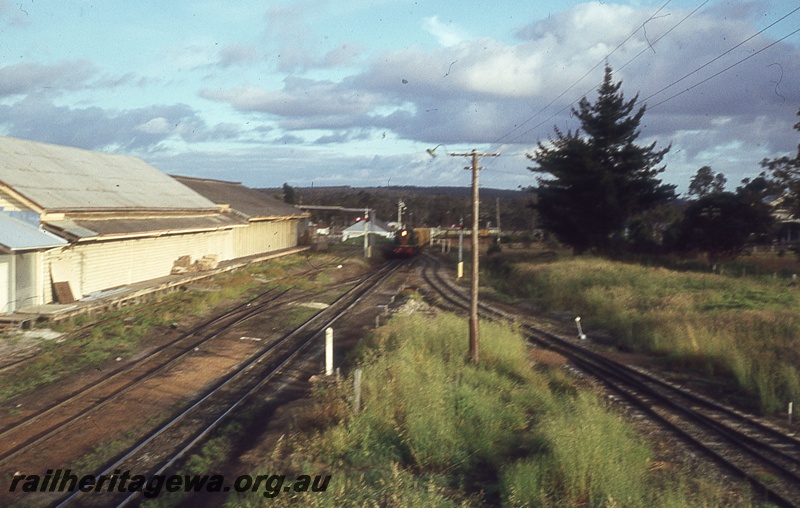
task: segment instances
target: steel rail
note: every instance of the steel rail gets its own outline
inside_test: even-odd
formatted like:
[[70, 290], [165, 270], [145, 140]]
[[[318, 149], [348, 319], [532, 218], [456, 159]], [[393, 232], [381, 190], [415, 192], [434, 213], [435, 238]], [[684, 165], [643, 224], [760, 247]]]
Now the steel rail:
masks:
[[[175, 355], [153, 368], [146, 369], [143, 373], [126, 381], [122, 386], [104, 395], [82, 409], [43, 429], [38, 430], [37, 434], [22, 442], [0, 452], [0, 464], [6, 463], [55, 433], [64, 425], [76, 419], [87, 415], [100, 409], [108, 401], [132, 388], [162, 371], [199, 347], [218, 336], [222, 331], [215, 331], [187, 344], [180, 344], [218, 325], [223, 327], [232, 322], [237, 322], [243, 316], [253, 312], [252, 306], [255, 301], [273, 292], [273, 288], [198, 326], [173, 340], [158, 346], [143, 360], [148, 361], [173, 348], [181, 348]], [[38, 422], [44, 417], [80, 399], [90, 398], [103, 387], [141, 367], [141, 363], [123, 365], [89, 387], [83, 386], [68, 394], [57, 403], [41, 409], [30, 415], [24, 420], [15, 423], [0, 432], [0, 442], [10, 442], [14, 433]], [[283, 296], [290, 288], [258, 306], [268, 305]]]
[[[297, 337], [309, 328], [316, 326], [301, 344], [293, 348], [279, 363], [268, 372], [260, 374], [261, 378], [256, 384], [250, 387], [232, 403], [226, 403], [227, 408], [200, 432], [196, 432], [188, 444], [184, 445], [178, 452], [170, 455], [168, 459], [158, 470], [159, 474], [175, 462], [256, 392], [268, 383], [314, 341], [323, 330], [337, 321], [348, 311], [358, 303], [375, 287], [403, 266], [403, 262], [393, 262], [381, 267], [338, 298], [329, 308], [320, 311], [274, 343], [261, 353], [231, 373], [201, 398], [189, 407], [166, 422], [110, 465], [104, 468], [102, 473], [107, 475], [120, 468], [123, 463], [132, 459], [135, 455], [144, 450], [155, 440], [177, 426], [199, 409], [216, 394], [240, 380], [246, 374], [267, 358], [274, 355], [283, 346], [291, 346], [290, 341]], [[56, 507], [65, 507], [84, 493], [78, 491], [61, 501]], [[124, 500], [120, 506], [126, 505], [141, 494], [134, 492]], [[323, 321], [319, 326], [314, 324], [318, 321]]]
[[[496, 319], [509, 320], [519, 323], [534, 341], [567, 357], [581, 369], [597, 377], [627, 400], [737, 474], [747, 479], [770, 499], [782, 506], [797, 506], [797, 501], [791, 500], [753, 474], [701, 441], [654, 409], [654, 402], [648, 402], [638, 391], [660, 404], [669, 406], [697, 424], [703, 425], [717, 436], [722, 437], [731, 445], [741, 449], [750, 456], [767, 464], [790, 482], [800, 484], [799, 468], [800, 462], [800, 440], [738, 411], [731, 409], [653, 376], [614, 361], [531, 324], [517, 316], [482, 303], [481, 308], [483, 313]], [[466, 305], [466, 296], [438, 273], [438, 265], [432, 276], [427, 273], [430, 266], [440, 262], [429, 256], [425, 256], [426, 264], [422, 277], [453, 306], [464, 309]], [[693, 404], [704, 405], [715, 411], [737, 420], [737, 426], [750, 425], [758, 432], [768, 435], [768, 439], [781, 441], [780, 445], [773, 445], [755, 437], [730, 423], [722, 422], [673, 399], [677, 396], [684, 397]], [[651, 385], [670, 392], [671, 396], [663, 394]]]
[[[291, 299], [279, 300], [295, 287], [284, 290], [266, 301], [258, 302], [277, 289], [275, 288], [265, 291], [183, 334], [175, 339], [159, 346], [137, 363], [121, 366], [96, 383], [78, 388], [54, 404], [40, 409], [23, 420], [15, 423], [0, 431], [0, 442], [13, 442], [13, 435], [38, 422], [44, 417], [80, 400], [91, 400], [72, 413], [45, 427], [37, 430], [35, 435], [26, 438], [0, 453], [0, 464], [8, 463], [12, 459], [33, 448], [43, 441], [59, 433], [64, 426], [79, 418], [84, 417], [99, 410], [115, 398], [133, 389], [137, 386], [175, 364], [187, 355], [216, 338], [228, 329], [272, 308], [290, 304], [300, 299], [323, 294], [343, 285], [356, 284], [360, 278], [355, 278], [312, 293], [304, 293]], [[166, 350], [181, 347], [176, 353], [159, 364], [147, 368], [140, 374], [127, 380], [121, 385], [93, 400], [96, 393], [118, 379], [142, 368], [142, 362], [151, 361]], [[209, 333], [187, 344], [181, 344], [209, 330]]]
[[[74, 340], [80, 338], [85, 337], [89, 331], [99, 325], [121, 318], [121, 316], [111, 316], [113, 317], [102, 318], [96, 321], [91, 322], [69, 332], [70, 340]], [[339, 257], [323, 266], [310, 268], [295, 274], [290, 274], [270, 280], [271, 283], [294, 277], [298, 277], [323, 270], [327, 267], [338, 264], [348, 259], [347, 257]], [[0, 373], [14, 369], [25, 363], [37, 358], [35, 354], [31, 354], [14, 361], [0, 365]], [[159, 301], [151, 301], [143, 303], [141, 306], [126, 306], [126, 308], [136, 312], [140, 312], [160, 305]]]

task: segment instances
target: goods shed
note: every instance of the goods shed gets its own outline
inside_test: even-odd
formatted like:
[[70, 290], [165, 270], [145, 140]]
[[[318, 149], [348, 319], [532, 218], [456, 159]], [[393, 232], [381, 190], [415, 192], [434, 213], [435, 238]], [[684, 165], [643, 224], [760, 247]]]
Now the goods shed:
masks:
[[[104, 290], [169, 275], [178, 260], [210, 259], [216, 262], [231, 260], [263, 247], [275, 250], [297, 244], [289, 223], [280, 243], [276, 238], [282, 233], [269, 230], [273, 237], [249, 248], [242, 245], [243, 230], [252, 226], [247, 214], [219, 205], [138, 158], [90, 151], [0, 136], [0, 307], [0, 312], [11, 312], [23, 305], [57, 302], [66, 303]], [[277, 214], [256, 218], [277, 222]]]
[[232, 248], [235, 257], [245, 257], [288, 248], [296, 246], [309, 214], [274, 198], [263, 192], [248, 188], [237, 182], [179, 176], [172, 176], [179, 182], [205, 197], [224, 209], [248, 221], [248, 227], [233, 229], [232, 234]]

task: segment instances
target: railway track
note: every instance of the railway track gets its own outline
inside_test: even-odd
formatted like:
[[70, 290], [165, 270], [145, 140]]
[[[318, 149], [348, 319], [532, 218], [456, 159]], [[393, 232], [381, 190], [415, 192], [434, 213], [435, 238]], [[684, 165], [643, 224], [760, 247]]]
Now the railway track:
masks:
[[[749, 481], [754, 486], [754, 493], [779, 506], [800, 507], [800, 439], [755, 417], [725, 406], [645, 371], [616, 362], [581, 345], [575, 338], [556, 335], [535, 325], [525, 316], [508, 312], [486, 304], [480, 304], [480, 313], [487, 318], [517, 322], [536, 345], [555, 351], [567, 358], [582, 371], [598, 379], [625, 401], [735, 474]], [[456, 310], [467, 310], [469, 300], [462, 290], [440, 276], [440, 261], [426, 255], [424, 259], [423, 278], [443, 299], [443, 306]]]
[[[366, 297], [383, 281], [397, 271], [404, 263], [394, 262], [383, 266], [360, 281], [329, 306], [273, 342], [261, 352], [238, 367], [191, 405], [162, 423], [158, 427], [95, 475], [110, 475], [119, 470], [131, 470], [148, 477], [162, 474], [188, 452], [209, 435], [256, 394], [262, 393], [274, 385], [280, 385], [282, 376], [302, 357], [315, 354], [319, 348], [321, 334]], [[57, 506], [123, 506], [135, 503], [141, 493], [93, 492], [87, 495], [81, 492], [76, 492], [59, 502]]]
[[60, 398], [23, 416], [5, 418], [5, 425], [0, 428], [0, 471], [7, 470], [11, 463], [48, 439], [62, 432], [64, 425], [79, 418], [90, 417], [92, 413], [102, 410], [107, 403], [163, 373], [218, 338], [226, 331], [266, 311], [293, 304], [299, 300], [313, 298], [342, 286], [357, 283], [361, 279], [357, 278], [313, 292], [295, 290], [294, 286], [279, 292], [276, 288], [267, 290], [182, 334], [161, 344], [145, 357], [107, 372], [99, 381], [79, 386]]
[[[68, 333], [68, 339], [73, 340], [87, 337], [95, 327], [116, 320], [122, 319], [124, 315], [123, 316], [117, 315], [98, 319], [73, 330]], [[347, 257], [341, 257], [320, 266], [315, 266], [308, 261], [312, 268], [306, 269], [294, 274], [289, 274], [283, 277], [276, 278], [269, 281], [271, 283], [276, 283], [287, 279], [299, 277], [306, 277], [320, 272], [327, 268], [340, 264], [346, 261]], [[36, 358], [35, 352], [37, 348], [32, 348], [30, 354], [22, 353], [17, 359], [9, 360], [0, 360], [0, 373], [10, 371], [24, 366], [32, 360]], [[157, 310], [161, 304], [158, 300], [154, 300], [135, 307], [135, 312], [141, 312], [144, 310]]]
[[78, 388], [60, 400], [28, 415], [20, 421], [10, 423], [0, 431], [0, 468], [34, 447], [40, 442], [61, 431], [62, 424], [88, 415], [103, 408], [105, 403], [157, 375], [217, 337], [226, 329], [245, 320], [252, 315], [283, 304], [280, 300], [289, 290], [272, 295], [275, 290], [269, 290], [227, 312], [160, 346], [143, 359], [133, 364], [121, 366], [96, 383]]
[[[269, 290], [185, 334], [132, 365], [112, 373], [96, 387], [89, 386], [26, 418], [0, 430], [0, 471], [9, 477], [17, 470], [40, 474], [57, 464], [67, 464], [46, 458], [53, 452], [62, 457], [68, 455], [58, 453], [64, 446], [64, 437], [96, 434], [96, 442], [101, 442], [109, 436], [101, 431], [119, 424], [113, 415], [131, 404], [145, 404], [149, 394], [156, 390], [169, 392], [171, 373], [180, 369], [193, 370], [184, 363], [203, 361], [198, 355], [226, 356], [225, 348], [213, 342], [234, 327], [250, 319], [261, 318], [264, 312], [284, 312], [289, 304], [312, 300], [325, 292], [335, 290], [338, 297], [328, 308], [317, 312], [294, 330], [280, 337], [260, 342], [237, 341], [250, 347], [245, 358], [221, 374], [213, 386], [207, 387], [200, 398], [192, 401], [188, 408], [160, 423], [159, 431], [152, 432], [152, 420], [135, 431], [149, 435], [148, 439], [133, 448], [152, 458], [170, 453], [171, 448], [165, 443], [186, 443], [179, 436], [205, 436], [248, 397], [274, 379], [283, 367], [299, 355], [298, 350], [307, 350], [322, 329], [329, 326], [400, 265], [394, 264], [365, 276], [329, 286], [325, 290], [312, 293], [293, 290]], [[106, 506], [109, 500], [92, 497], [67, 500], [65, 506], [91, 504]], [[137, 460], [135, 469], [145, 474], [152, 470]], [[53, 503], [52, 495], [45, 500], [35, 500], [37, 504]], [[9, 493], [0, 492], [0, 505], [2, 498]], [[343, 285], [352, 286], [344, 292]], [[204, 429], [200, 428], [210, 422], [214, 422]]]

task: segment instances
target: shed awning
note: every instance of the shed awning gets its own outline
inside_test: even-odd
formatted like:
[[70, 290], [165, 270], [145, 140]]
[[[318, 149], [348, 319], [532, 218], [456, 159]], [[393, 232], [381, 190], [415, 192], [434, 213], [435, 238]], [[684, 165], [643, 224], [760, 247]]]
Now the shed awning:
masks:
[[4, 250], [13, 252], [17, 251], [38, 250], [67, 245], [67, 241], [55, 235], [22, 221], [10, 217], [4, 213], [0, 213], [0, 247]]

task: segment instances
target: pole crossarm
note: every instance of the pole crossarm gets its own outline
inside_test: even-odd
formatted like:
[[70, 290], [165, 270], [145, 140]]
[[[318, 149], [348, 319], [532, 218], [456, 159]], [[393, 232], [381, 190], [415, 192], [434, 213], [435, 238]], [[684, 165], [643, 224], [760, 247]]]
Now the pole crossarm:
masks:
[[[476, 157], [497, 157], [502, 154], [496, 153], [477, 153], [474, 149], [472, 152], [466, 153], [452, 153], [448, 155], [455, 157], [461, 156], [466, 157], [478, 156]], [[473, 168], [469, 167], [468, 170]], [[481, 169], [483, 168], [478, 168]]]
[[479, 157], [496, 157], [501, 155], [496, 153], [479, 153], [474, 149], [469, 153], [460, 154], [451, 152], [450, 156], [459, 157], [472, 157], [472, 165], [465, 168], [472, 171], [472, 236], [471, 240], [472, 256], [472, 269], [470, 298], [469, 341], [469, 353], [470, 361], [476, 365], [479, 361], [479, 326], [478, 309], [479, 267], [479, 193], [478, 174], [480, 169], [479, 162]]

